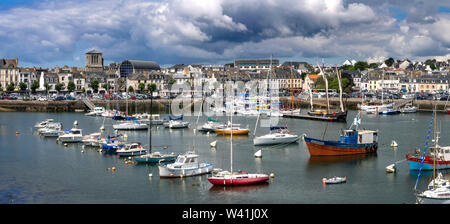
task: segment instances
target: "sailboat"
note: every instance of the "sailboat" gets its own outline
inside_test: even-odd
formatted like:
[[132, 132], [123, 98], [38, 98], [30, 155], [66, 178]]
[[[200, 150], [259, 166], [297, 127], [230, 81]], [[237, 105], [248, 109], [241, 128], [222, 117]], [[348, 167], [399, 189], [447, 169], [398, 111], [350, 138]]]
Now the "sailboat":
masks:
[[[313, 138], [304, 135], [304, 140], [306, 144], [311, 156], [327, 156], [350, 155], [372, 153], [376, 153], [378, 146], [378, 131], [368, 130], [359, 130], [361, 112], [359, 112], [349, 129], [342, 131], [340, 138], [340, 140], [336, 141], [325, 140], [321, 139]], [[355, 129], [352, 129], [352, 126], [355, 126]]]
[[[216, 173], [212, 176], [207, 178], [211, 184], [216, 185], [226, 186], [241, 185], [254, 184], [267, 182], [270, 177], [266, 174], [250, 174], [246, 172], [233, 172], [233, 145], [232, 141], [233, 137], [233, 132], [231, 132], [230, 141], [230, 153], [231, 151], [230, 160], [231, 162], [230, 171], [220, 171]], [[230, 116], [231, 124], [231, 130], [233, 127], [232, 120], [233, 114], [232, 112]]]
[[[149, 148], [146, 154], [135, 157], [135, 161], [139, 163], [156, 163], [170, 161], [174, 161], [177, 157], [178, 156], [173, 153], [169, 154], [163, 154], [159, 152], [152, 152], [152, 125], [152, 116], [149, 116], [150, 119], [149, 122], [150, 127], [149, 128], [150, 135], [149, 140]], [[152, 99], [151, 97], [150, 108], [150, 112], [152, 109]]]
[[[423, 204], [450, 204], [450, 181], [443, 179], [441, 172], [436, 178], [436, 170], [440, 168], [437, 165], [437, 160], [439, 157], [439, 145], [438, 147], [439, 134], [436, 130], [436, 107], [433, 114], [434, 120], [434, 148], [433, 153], [434, 151], [433, 160], [433, 179], [428, 185], [428, 189], [420, 193], [416, 193], [416, 198], [418, 203]], [[418, 182], [421, 174], [423, 163], [425, 159], [425, 156], [423, 156], [421, 165], [414, 189], [416, 191]], [[427, 139], [424, 152], [425, 154], [427, 147], [428, 143], [428, 139], [430, 132], [433, 119], [432, 119], [428, 133]]]

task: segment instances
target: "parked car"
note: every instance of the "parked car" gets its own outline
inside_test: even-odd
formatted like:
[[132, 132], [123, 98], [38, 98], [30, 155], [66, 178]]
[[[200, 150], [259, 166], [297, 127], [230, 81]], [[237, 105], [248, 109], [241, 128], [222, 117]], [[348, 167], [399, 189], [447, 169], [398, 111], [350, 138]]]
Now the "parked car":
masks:
[[72, 96], [68, 96], [67, 95], [66, 100], [77, 100]]
[[56, 101], [66, 100], [67, 99], [63, 96], [58, 96], [53, 100]]

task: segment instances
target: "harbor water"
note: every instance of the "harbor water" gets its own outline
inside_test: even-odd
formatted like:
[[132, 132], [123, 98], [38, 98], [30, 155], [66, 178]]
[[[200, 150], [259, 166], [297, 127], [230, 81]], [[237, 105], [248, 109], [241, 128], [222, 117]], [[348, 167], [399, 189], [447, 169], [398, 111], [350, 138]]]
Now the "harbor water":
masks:
[[[334, 204], [338, 203], [351, 204], [388, 204], [415, 203], [414, 188], [418, 172], [409, 170], [407, 162], [403, 161], [407, 152], [416, 148], [423, 150], [432, 113], [421, 113], [384, 116], [363, 114], [361, 128], [379, 131], [379, 148], [376, 154], [346, 157], [325, 157], [311, 158], [303, 140], [293, 144], [265, 147], [253, 147], [253, 136], [233, 136], [233, 170], [259, 173], [274, 174], [267, 184], [236, 187], [216, 187], [207, 182], [206, 175], [176, 179], [159, 179], [157, 165], [151, 165], [128, 163], [126, 158], [120, 158], [113, 154], [106, 154], [89, 147], [82, 147], [81, 143], [64, 145], [56, 142], [56, 138], [43, 137], [33, 131], [33, 127], [37, 122], [50, 118], [63, 123], [65, 129], [71, 129], [76, 119], [84, 135], [100, 131], [100, 126], [105, 125], [105, 135], [113, 133], [112, 124], [116, 122], [109, 119], [86, 116], [82, 113], [47, 113], [3, 112], [0, 116], [0, 204], [67, 204], [76, 203], [139, 204], [200, 204], [204, 203], [223, 204], [241, 203], [258, 204]], [[172, 152], [179, 154], [193, 149], [200, 155], [200, 160], [212, 163], [215, 168], [230, 169], [230, 138], [216, 135], [194, 132], [197, 116], [185, 116], [184, 120], [191, 122], [190, 129], [169, 129], [162, 126], [153, 126], [152, 133], [153, 151]], [[312, 137], [337, 140], [341, 129], [348, 128], [358, 111], [350, 111], [347, 118], [347, 123], [332, 123], [308, 120], [280, 118], [279, 125], [287, 125], [290, 131], [300, 135], [305, 134]], [[445, 114], [437, 114], [437, 126], [441, 131], [440, 145], [450, 145], [450, 116]], [[149, 131], [120, 131], [128, 136], [128, 141], [140, 141], [147, 149], [149, 141]], [[233, 123], [240, 123], [242, 127], [248, 127], [252, 133], [255, 129], [256, 117], [233, 116]], [[322, 177], [347, 176], [347, 183], [335, 185], [322, 185]], [[432, 172], [423, 172], [417, 188], [423, 190], [432, 178]], [[386, 173], [385, 167], [400, 160], [397, 173]], [[268, 127], [257, 127], [256, 137], [270, 132]], [[253, 154], [262, 148], [262, 158], [255, 158]], [[394, 139], [399, 145], [396, 150], [389, 146]], [[227, 121], [227, 116], [215, 116], [215, 120]], [[203, 124], [208, 118], [202, 115], [197, 125]], [[211, 148], [209, 144], [217, 139], [217, 148]]]

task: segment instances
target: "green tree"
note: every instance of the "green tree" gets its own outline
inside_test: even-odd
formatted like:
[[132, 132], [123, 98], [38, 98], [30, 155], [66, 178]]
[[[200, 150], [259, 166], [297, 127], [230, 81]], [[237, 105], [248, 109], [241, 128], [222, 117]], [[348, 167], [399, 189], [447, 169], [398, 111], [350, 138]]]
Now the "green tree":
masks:
[[74, 91], [76, 87], [74, 82], [73, 81], [69, 81], [68, 85], [67, 86], [68, 91], [70, 92]]
[[98, 92], [99, 84], [98, 80], [94, 79], [96, 80], [92, 80], [89, 85], [90, 88], [92, 88], [94, 93], [97, 93]]
[[55, 90], [59, 92], [58, 93], [61, 91], [64, 85], [60, 83], [57, 83], [55, 86]]
[[140, 83], [139, 82], [138, 87], [140, 91], [141, 94], [143, 92], [145, 88], [145, 84], [144, 83]]
[[369, 63], [369, 68], [377, 68], [378, 66], [378, 64], [376, 63], [371, 63], [370, 65]]
[[354, 66], [350, 65], [344, 65], [339, 68], [342, 70], [356, 70], [356, 68]]
[[15, 84], [12, 82], [8, 84], [6, 88], [8, 92], [9, 91], [14, 91], [15, 87]]
[[83, 87], [81, 90], [82, 93], [85, 93], [86, 91], [87, 90]]
[[151, 93], [157, 90], [157, 87], [155, 83], [149, 83], [147, 86], [148, 91]]
[[176, 81], [175, 79], [170, 79], [172, 80], [169, 80], [168, 84], [171, 85], [172, 85], [177, 82]]
[[134, 92], [134, 88], [131, 86], [129, 86], [128, 91], [129, 92]]
[[20, 82], [19, 85], [19, 87], [21, 91], [25, 91], [27, 88], [27, 84], [23, 82]]
[[40, 87], [39, 82], [38, 81], [34, 81], [31, 85], [30, 89], [32, 90], [32, 93], [36, 93], [36, 89]]
[[367, 69], [369, 66], [367, 62], [363, 61], [359, 61], [355, 63], [354, 68], [357, 70], [363, 71]]
[[391, 66], [392, 66], [395, 61], [391, 56], [390, 58], [389, 58], [383, 62], [385, 63], [385, 64], [390, 67]]

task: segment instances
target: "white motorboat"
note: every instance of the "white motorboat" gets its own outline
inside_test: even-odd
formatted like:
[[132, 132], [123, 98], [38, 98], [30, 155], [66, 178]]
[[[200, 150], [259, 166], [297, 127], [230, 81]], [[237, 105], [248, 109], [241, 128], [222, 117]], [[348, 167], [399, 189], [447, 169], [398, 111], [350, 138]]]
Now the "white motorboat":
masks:
[[199, 131], [208, 132], [213, 132], [215, 128], [216, 129], [224, 128], [227, 126], [223, 123], [219, 122], [207, 121], [206, 123], [198, 128]]
[[417, 199], [417, 202], [421, 204], [450, 204], [450, 183], [449, 181], [445, 181], [439, 185], [435, 185], [435, 187], [431, 187], [431, 189], [426, 190], [423, 192], [416, 195]]
[[106, 112], [105, 108], [103, 107], [93, 107], [95, 108], [91, 111], [85, 114], [87, 116], [102, 116], [102, 114]]
[[[256, 137], [255, 137], [253, 142], [255, 146], [264, 145], [285, 144], [292, 143], [297, 141], [301, 138], [297, 135], [288, 133], [287, 128], [285, 127], [270, 127], [271, 133], [262, 136]], [[271, 131], [276, 130], [275, 133]]]
[[57, 137], [62, 133], [63, 133], [62, 129], [62, 125], [58, 126], [52, 127], [41, 129], [40, 134], [45, 137]]
[[65, 131], [59, 135], [58, 140], [62, 142], [63, 143], [72, 143], [81, 142], [83, 137], [82, 134], [82, 129], [74, 128], [71, 129], [67, 131]]
[[38, 123], [33, 127], [38, 128], [42, 128], [46, 127], [48, 123], [50, 123], [54, 121], [53, 119], [47, 119]]
[[41, 132], [47, 132], [52, 130], [57, 129], [61, 130], [62, 128], [62, 124], [59, 122], [51, 122], [47, 123], [44, 127], [40, 128], [37, 129], [37, 132], [41, 134], [43, 133]]
[[120, 156], [137, 156], [146, 154], [146, 152], [147, 150], [143, 148], [141, 144], [137, 142], [135, 142], [133, 143], [124, 145], [126, 146], [122, 148], [117, 150], [116, 153]]
[[181, 120], [170, 120], [168, 126], [168, 127], [172, 129], [187, 128], [189, 126], [189, 122], [185, 122]]
[[408, 106], [400, 110], [401, 113], [416, 113], [417, 111], [417, 107], [413, 106]]
[[322, 181], [323, 184], [334, 184], [345, 183], [347, 179], [346, 177], [335, 177], [331, 178], [323, 178]]
[[95, 132], [97, 133], [92, 133], [83, 137], [81, 141], [87, 145], [95, 146], [98, 141], [99, 138], [101, 138], [101, 134], [103, 133], [99, 132]]
[[191, 151], [186, 153], [178, 156], [175, 162], [170, 164], [160, 165], [158, 166], [159, 170], [159, 174], [161, 178], [189, 177], [190, 176], [200, 175], [210, 173], [213, 169], [212, 164], [205, 162], [199, 162], [198, 159], [199, 155]]
[[116, 124], [114, 124], [113, 127], [116, 130], [146, 130], [148, 129], [148, 125], [143, 123], [141, 123], [137, 121], [126, 121]]
[[151, 121], [152, 125], [162, 125], [164, 121], [160, 116], [159, 114], [149, 114], [143, 113], [145, 114], [141, 114], [137, 115], [137, 119], [141, 122], [146, 124], [150, 124], [150, 118], [151, 116]]

